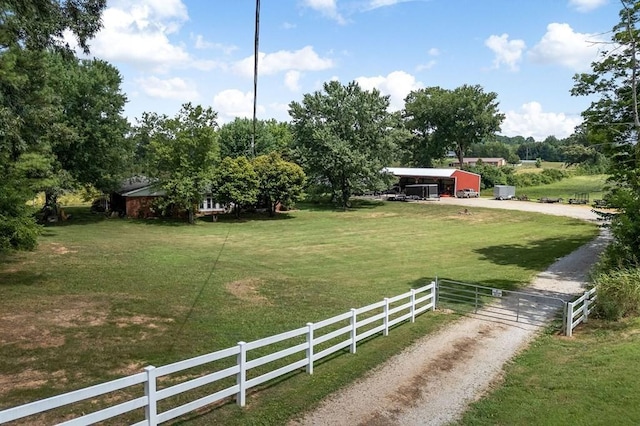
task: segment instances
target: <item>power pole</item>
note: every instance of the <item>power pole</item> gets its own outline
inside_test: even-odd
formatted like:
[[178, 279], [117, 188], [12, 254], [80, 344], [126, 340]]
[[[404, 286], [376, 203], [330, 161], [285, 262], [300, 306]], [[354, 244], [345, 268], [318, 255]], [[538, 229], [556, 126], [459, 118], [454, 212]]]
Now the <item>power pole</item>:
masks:
[[257, 123], [257, 92], [258, 70], [259, 39], [260, 4], [260, 0], [256, 0], [255, 19], [255, 27], [254, 50], [254, 65], [253, 100], [253, 127], [251, 143], [251, 148], [250, 153], [251, 157], [255, 157], [256, 121]]

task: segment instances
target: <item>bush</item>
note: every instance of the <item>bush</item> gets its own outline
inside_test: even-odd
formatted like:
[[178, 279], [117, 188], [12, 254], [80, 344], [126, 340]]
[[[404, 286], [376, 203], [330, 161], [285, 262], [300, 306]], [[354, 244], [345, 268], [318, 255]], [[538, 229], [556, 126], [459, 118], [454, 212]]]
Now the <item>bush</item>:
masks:
[[630, 316], [636, 316], [640, 315], [640, 269], [635, 268], [631, 269], [625, 269], [611, 270], [608, 272], [597, 275], [594, 279], [594, 283], [598, 288], [596, 305], [597, 313], [605, 319], [616, 320]]

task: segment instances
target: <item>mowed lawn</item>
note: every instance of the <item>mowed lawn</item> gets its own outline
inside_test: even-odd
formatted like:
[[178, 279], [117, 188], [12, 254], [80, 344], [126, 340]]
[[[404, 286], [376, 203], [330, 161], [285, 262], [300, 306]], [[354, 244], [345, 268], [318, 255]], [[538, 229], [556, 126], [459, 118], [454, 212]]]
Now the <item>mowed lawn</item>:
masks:
[[[513, 211], [471, 209], [470, 214], [461, 214], [459, 207], [428, 203], [361, 203], [347, 213], [310, 205], [272, 218], [249, 215], [240, 220], [226, 217], [215, 223], [203, 221], [194, 226], [175, 221], [107, 219], [69, 208], [75, 216], [70, 222], [46, 228], [37, 251], [0, 257], [0, 407], [7, 407], [138, 372], [146, 365], [162, 365], [293, 329], [427, 284], [434, 276], [511, 289], [523, 286], [538, 272], [594, 237], [598, 231], [595, 225], [560, 217]], [[342, 355], [322, 365], [312, 377], [302, 374], [263, 391], [259, 397], [248, 396], [249, 407], [242, 411], [231, 404], [191, 421], [195, 424], [226, 423], [277, 424], [309, 406], [449, 319], [444, 314], [425, 314], [415, 324], [402, 326], [386, 337], [366, 342], [356, 355]]]

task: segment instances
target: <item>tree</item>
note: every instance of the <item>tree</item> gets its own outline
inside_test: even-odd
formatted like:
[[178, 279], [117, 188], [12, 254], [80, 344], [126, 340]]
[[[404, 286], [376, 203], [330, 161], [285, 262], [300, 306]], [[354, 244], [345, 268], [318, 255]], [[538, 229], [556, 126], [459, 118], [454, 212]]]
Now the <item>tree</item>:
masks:
[[126, 97], [120, 90], [122, 79], [118, 70], [110, 64], [100, 60], [90, 60], [64, 59], [59, 55], [51, 55], [53, 74], [52, 86], [60, 100], [61, 108], [61, 116], [58, 129], [64, 126], [66, 131], [60, 132], [52, 146], [52, 152], [58, 167], [69, 174], [78, 185], [90, 185], [103, 192], [115, 190], [122, 179], [130, 170], [133, 151], [131, 140], [126, 137], [130, 127], [123, 113]]
[[80, 46], [88, 53], [88, 40], [100, 29], [100, 16], [106, 5], [106, 0], [75, 0], [71, 1], [35, 0], [5, 0], [0, 7], [0, 128], [3, 134], [0, 140], [0, 207], [0, 249], [30, 249], [35, 247], [36, 237], [39, 229], [32, 214], [32, 210], [26, 207], [26, 201], [33, 198], [36, 191], [49, 184], [54, 168], [55, 159], [52, 153], [52, 144], [65, 128], [60, 122], [61, 107], [55, 92], [51, 86], [47, 48], [63, 51], [68, 58], [73, 56], [62, 40], [66, 31], [75, 36]]
[[225, 157], [220, 163], [213, 174], [211, 187], [214, 198], [219, 201], [225, 203], [233, 204], [236, 217], [239, 218], [243, 206], [254, 204], [257, 201], [259, 180], [257, 175], [251, 163], [246, 157], [242, 156], [237, 158]]
[[[245, 118], [237, 118], [233, 121], [222, 125], [219, 132], [220, 138], [221, 157], [227, 157], [252, 156], [251, 147], [253, 128], [253, 121]], [[254, 151], [256, 156], [267, 154], [271, 152], [277, 152], [283, 155], [291, 145], [292, 137], [290, 126], [288, 123], [282, 123], [275, 120], [258, 120], [256, 123], [256, 132], [254, 146]]]
[[219, 159], [216, 114], [212, 109], [185, 103], [174, 118], [152, 114], [145, 114], [140, 127], [147, 131], [149, 142], [146, 148], [148, 157], [148, 176], [158, 180], [159, 184], [166, 192], [166, 202], [176, 208], [187, 212], [189, 223], [195, 223], [195, 213], [213, 178], [213, 171]]
[[278, 204], [285, 205], [289, 205], [296, 202], [302, 194], [306, 178], [304, 172], [300, 166], [294, 163], [285, 161], [276, 153], [260, 156], [254, 159], [253, 166], [258, 178], [258, 197], [264, 201], [268, 206], [269, 215], [274, 216]]
[[344, 86], [336, 81], [324, 83], [323, 90], [310, 94], [305, 94], [301, 103], [293, 102], [289, 105], [293, 128], [295, 149], [307, 176], [316, 184], [326, 185], [331, 192], [332, 200], [347, 209], [351, 195], [356, 191], [382, 186], [386, 176], [380, 171], [392, 161], [397, 139], [395, 128], [400, 124], [398, 118], [387, 111], [389, 104], [389, 99], [376, 90], [370, 92], [362, 90], [355, 81]]
[[638, 26], [640, 21], [640, 1], [621, 0], [620, 22], [613, 27], [611, 49], [602, 51], [600, 60], [592, 63], [592, 72], [579, 74], [574, 77], [574, 86], [571, 93], [578, 96], [591, 95], [598, 95], [599, 99], [593, 102], [582, 114], [585, 121], [587, 135], [589, 139], [602, 145], [604, 154], [610, 159], [610, 169], [612, 189], [606, 196], [608, 203], [620, 212], [612, 218], [611, 226], [614, 242], [608, 251], [618, 265], [639, 265], [638, 253], [640, 253], [640, 145], [638, 140], [640, 133], [640, 116], [638, 112], [638, 100], [640, 33]]
[[426, 88], [411, 92], [405, 100], [405, 119], [407, 123], [407, 127], [416, 137], [416, 153], [421, 151], [430, 156], [422, 161], [429, 162], [434, 158], [442, 157], [446, 150], [451, 149], [456, 153], [459, 163], [463, 165], [464, 155], [472, 144], [482, 142], [486, 137], [494, 135], [500, 129], [500, 125], [504, 119], [505, 115], [498, 112], [497, 94], [493, 92], [485, 93], [479, 85], [472, 86], [464, 85], [451, 91], [437, 87]]

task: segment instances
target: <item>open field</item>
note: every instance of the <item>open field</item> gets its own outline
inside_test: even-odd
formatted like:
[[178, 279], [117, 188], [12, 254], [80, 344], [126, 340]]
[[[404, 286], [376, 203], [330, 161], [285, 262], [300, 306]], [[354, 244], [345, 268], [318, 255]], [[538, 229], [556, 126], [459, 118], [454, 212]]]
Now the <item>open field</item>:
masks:
[[[238, 221], [227, 217], [216, 223], [200, 222], [194, 227], [179, 222], [106, 219], [76, 208], [72, 222], [46, 228], [37, 252], [0, 257], [0, 349], [0, 407], [6, 407], [137, 372], [145, 365], [161, 365], [295, 328], [424, 284], [434, 276], [512, 289], [521, 286], [555, 260], [587, 242], [598, 232], [595, 225], [565, 218], [523, 212], [474, 209], [471, 215], [459, 214], [460, 207], [433, 203], [418, 204], [396, 203], [361, 203], [349, 212], [337, 212], [314, 206], [280, 215], [272, 221], [258, 215]], [[343, 355], [319, 366], [313, 376], [297, 375], [248, 399], [249, 407], [242, 411], [232, 404], [215, 410], [212, 414], [193, 419], [189, 424], [279, 424], [360, 375], [448, 320], [444, 314], [427, 314], [412, 325], [401, 326], [387, 337], [372, 340], [359, 348], [357, 356]]]
[[563, 198], [565, 203], [577, 193], [588, 193], [590, 203], [595, 199], [602, 199], [605, 183], [608, 175], [581, 175], [579, 176], [573, 176], [551, 184], [528, 187], [520, 188], [516, 188], [516, 195], [527, 195], [530, 200], [537, 200], [542, 197], [559, 198]]
[[568, 339], [549, 333], [538, 338], [527, 351], [516, 358], [506, 369], [504, 380], [494, 392], [472, 406], [460, 424], [465, 425], [538, 425], [561, 424], [597, 424], [636, 425], [640, 423], [640, 405], [637, 400], [640, 389], [640, 371], [638, 367], [640, 360], [640, 319], [609, 323], [593, 320], [579, 328], [572, 339]]

